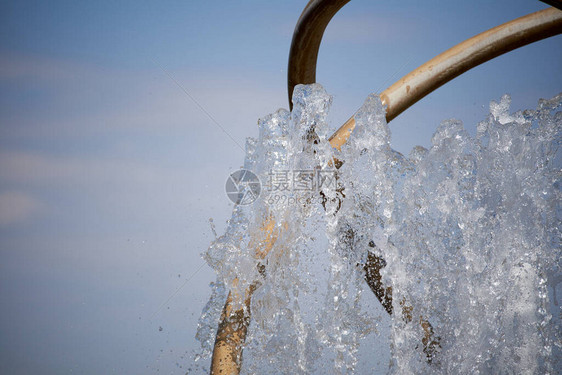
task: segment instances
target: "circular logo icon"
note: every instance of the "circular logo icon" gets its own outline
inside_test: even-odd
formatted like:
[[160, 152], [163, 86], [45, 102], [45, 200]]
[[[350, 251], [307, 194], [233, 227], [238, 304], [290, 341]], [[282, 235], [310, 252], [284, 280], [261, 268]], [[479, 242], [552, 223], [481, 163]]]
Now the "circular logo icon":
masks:
[[245, 169], [241, 169], [232, 173], [227, 179], [225, 187], [226, 193], [229, 199], [234, 203], [240, 205], [248, 205], [254, 202], [259, 197], [261, 190], [261, 183], [257, 175], [250, 171]]

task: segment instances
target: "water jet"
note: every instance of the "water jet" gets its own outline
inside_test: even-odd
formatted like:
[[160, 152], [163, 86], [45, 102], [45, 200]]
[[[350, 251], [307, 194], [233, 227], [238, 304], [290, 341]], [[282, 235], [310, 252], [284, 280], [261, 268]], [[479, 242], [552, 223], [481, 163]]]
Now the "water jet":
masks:
[[[297, 371], [307, 373], [322, 354], [319, 345], [334, 345], [334, 365], [341, 373], [353, 369], [355, 344], [370, 325], [359, 316], [347, 317], [357, 306], [357, 298], [346, 301], [346, 296], [362, 294], [357, 280], [345, 280], [359, 273], [389, 315], [394, 315], [394, 371], [423, 371], [465, 373], [503, 368], [536, 371], [552, 370], [555, 363], [538, 363], [536, 357], [551, 358], [553, 333], [545, 328], [553, 318], [548, 312], [548, 293], [546, 286], [550, 273], [559, 272], [558, 224], [556, 201], [560, 193], [556, 162], [548, 161], [559, 156], [552, 145], [559, 141], [560, 116], [552, 113], [560, 106], [561, 97], [541, 102], [535, 112], [509, 114], [509, 97], [491, 105], [490, 117], [479, 125], [477, 139], [471, 139], [457, 122], [444, 122], [435, 133], [432, 150], [414, 149], [409, 159], [390, 150], [387, 123], [423, 97], [471, 68], [519, 47], [562, 33], [562, 12], [554, 7], [530, 14], [484, 32], [457, 45], [420, 66], [378, 95], [371, 95], [360, 109], [331, 136], [324, 123], [332, 98], [315, 82], [316, 61], [323, 32], [330, 20], [349, 0], [310, 0], [296, 25], [289, 57], [288, 90], [291, 113], [282, 110], [261, 121], [260, 140], [249, 140], [245, 168], [260, 171], [262, 176], [276, 168], [287, 171], [331, 170], [335, 177], [335, 185], [316, 191], [321, 198], [321, 205], [305, 204], [301, 207], [270, 205], [236, 207], [227, 233], [212, 246], [206, 256], [211, 265], [222, 270], [228, 292], [218, 328], [212, 357], [211, 374], [240, 374], [243, 352], [254, 307], [262, 309], [259, 324], [265, 325], [264, 311], [275, 311], [274, 322], [294, 330], [279, 340], [265, 336], [273, 331], [262, 325], [254, 341], [282, 351], [295, 361]], [[298, 279], [299, 255], [293, 250], [310, 246], [311, 235], [303, 230], [321, 206], [330, 258], [333, 262], [326, 294], [334, 304], [334, 310], [323, 315], [325, 322], [305, 323], [300, 313], [304, 306], [298, 302], [298, 287], [291, 288], [287, 280]], [[507, 337], [528, 340], [513, 346], [504, 345]], [[342, 327], [325, 327], [337, 317], [343, 319]], [[275, 283], [287, 287], [282, 293], [273, 294]], [[475, 321], [479, 308], [486, 323]], [[469, 365], [469, 355], [480, 355]]]

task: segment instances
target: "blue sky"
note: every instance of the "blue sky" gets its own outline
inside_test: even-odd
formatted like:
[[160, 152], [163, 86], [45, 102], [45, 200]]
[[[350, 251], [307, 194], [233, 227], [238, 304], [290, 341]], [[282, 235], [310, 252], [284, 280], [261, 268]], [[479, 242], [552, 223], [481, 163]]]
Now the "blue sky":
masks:
[[[208, 220], [212, 217], [220, 234], [232, 210], [223, 188], [227, 176], [244, 162], [239, 146], [247, 136], [257, 136], [257, 119], [286, 105], [286, 66], [293, 28], [307, 1], [189, 1], [154, 2], [4, 1], [0, 6], [0, 309], [0, 373], [16, 374], [41, 373], [120, 374], [185, 373], [197, 344], [194, 338], [198, 316], [207, 300], [214, 274], [199, 257], [214, 237]], [[462, 2], [426, 1], [377, 2], [353, 0], [339, 12], [327, 29], [319, 56], [317, 79], [334, 97], [331, 122], [335, 129], [351, 115], [370, 92], [381, 91], [406, 73], [456, 43], [498, 24], [547, 7], [538, 1], [484, 1]], [[391, 123], [394, 147], [405, 154], [416, 144], [429, 146], [431, 134], [441, 120], [453, 117], [463, 120], [470, 132], [488, 112], [488, 102], [510, 92], [513, 109], [534, 108], [538, 99], [555, 96], [562, 88], [562, 38], [558, 36], [523, 48], [474, 69], [425, 98]], [[191, 101], [168, 74], [195, 98], [235, 140], [236, 144]], [[158, 308], [191, 276], [191, 280], [162, 308]]]

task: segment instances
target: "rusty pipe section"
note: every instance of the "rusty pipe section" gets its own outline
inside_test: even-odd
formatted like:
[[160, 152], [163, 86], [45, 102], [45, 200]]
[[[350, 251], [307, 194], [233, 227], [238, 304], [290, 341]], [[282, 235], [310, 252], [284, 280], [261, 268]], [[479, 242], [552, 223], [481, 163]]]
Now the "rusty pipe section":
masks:
[[233, 296], [232, 292], [230, 292], [222, 312], [217, 332], [211, 363], [210, 375], [218, 375], [239, 374], [242, 360], [242, 347], [244, 343], [250, 321], [250, 315], [251, 295], [257, 286], [252, 285], [245, 295], [244, 304], [240, 309], [234, 309]]
[[[219, 321], [211, 362], [210, 375], [239, 375], [242, 361], [243, 346], [245, 342], [251, 316], [251, 296], [259, 285], [259, 281], [255, 281], [245, 290], [237, 290], [239, 282], [237, 278], [233, 282], [233, 289], [229, 293]], [[280, 233], [280, 228], [276, 228], [276, 222], [273, 216], [269, 215], [264, 218], [263, 224], [257, 234], [252, 239], [249, 245], [254, 251], [254, 259], [261, 261], [267, 256], [275, 244]], [[265, 271], [265, 265], [258, 263], [259, 273], [263, 275]]]
[[[562, 33], [562, 11], [555, 8], [547, 8], [547, 9], [524, 16], [488, 30], [461, 43], [442, 53], [414, 70], [383, 91], [380, 95], [381, 101], [386, 107], [386, 118], [389, 122], [418, 101], [436, 89], [463, 73], [485, 62], [505, 53], [534, 42]], [[353, 116], [329, 138], [334, 147], [339, 149], [348, 139], [355, 126]]]

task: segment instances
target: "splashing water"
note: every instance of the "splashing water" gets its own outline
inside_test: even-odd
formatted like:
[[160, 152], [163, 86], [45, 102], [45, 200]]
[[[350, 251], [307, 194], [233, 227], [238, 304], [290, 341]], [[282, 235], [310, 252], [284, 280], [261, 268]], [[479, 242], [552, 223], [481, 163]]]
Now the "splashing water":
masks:
[[[271, 181], [273, 171], [297, 171], [330, 172], [336, 183], [322, 185], [321, 193], [295, 189], [283, 190], [283, 200], [276, 198], [271, 184], [251, 206], [236, 206], [225, 234], [216, 240], [203, 256], [218, 274], [211, 298], [201, 316], [197, 336], [202, 345], [201, 357], [210, 357], [221, 310], [228, 290], [245, 290], [258, 279], [259, 285], [251, 299], [251, 322], [245, 346], [242, 374], [280, 373], [288, 374], [367, 373], [535, 374], [555, 373], [562, 367], [560, 290], [555, 287], [562, 281], [560, 244], [562, 155], [561, 144], [562, 112], [556, 112], [562, 104], [562, 94], [550, 100], [540, 100], [537, 109], [509, 114], [510, 97], [491, 103], [488, 118], [478, 124], [476, 138], [472, 138], [457, 120], [444, 121], [434, 134], [430, 150], [415, 146], [408, 158], [390, 148], [391, 136], [379, 98], [371, 94], [356, 115], [356, 129], [340, 152], [329, 145], [327, 119], [332, 98], [317, 84], [295, 88], [293, 113], [281, 110], [259, 121], [259, 139], [248, 139], [245, 167], [257, 174], [262, 182]], [[277, 239], [269, 251], [262, 252], [264, 223], [272, 218]], [[378, 276], [365, 283], [366, 265], [375, 258]], [[378, 282], [382, 306], [371, 291]]]

